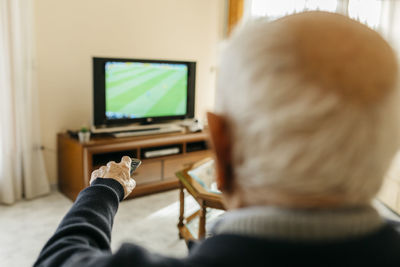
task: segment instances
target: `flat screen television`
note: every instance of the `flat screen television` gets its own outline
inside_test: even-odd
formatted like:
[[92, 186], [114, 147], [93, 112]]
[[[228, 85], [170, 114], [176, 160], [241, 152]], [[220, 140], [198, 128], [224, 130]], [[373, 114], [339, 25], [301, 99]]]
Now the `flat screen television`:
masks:
[[108, 58], [93, 57], [93, 64], [94, 108], [94, 123], [95, 127], [100, 127], [116, 125], [121, 125], [139, 122], [140, 123], [149, 123], [169, 120], [190, 118], [194, 118], [194, 107], [196, 62], [182, 61], [136, 59]]

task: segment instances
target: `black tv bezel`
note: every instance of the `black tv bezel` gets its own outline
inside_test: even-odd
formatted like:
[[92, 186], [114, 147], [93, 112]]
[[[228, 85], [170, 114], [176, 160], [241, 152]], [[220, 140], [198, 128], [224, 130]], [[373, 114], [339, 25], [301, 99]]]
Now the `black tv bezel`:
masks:
[[[171, 120], [176, 120], [190, 118], [194, 118], [195, 98], [195, 90], [196, 62], [192, 61], [159, 60], [151, 59], [118, 58], [92, 57], [93, 71], [93, 122], [95, 127], [113, 126], [120, 125], [125, 125], [135, 123], [139, 123], [146, 124], [166, 121]], [[110, 61], [117, 62], [136, 62], [170, 64], [184, 64], [188, 66], [187, 97], [186, 115], [148, 117], [128, 119], [107, 119], [105, 111], [106, 111], [105, 94], [105, 63]]]

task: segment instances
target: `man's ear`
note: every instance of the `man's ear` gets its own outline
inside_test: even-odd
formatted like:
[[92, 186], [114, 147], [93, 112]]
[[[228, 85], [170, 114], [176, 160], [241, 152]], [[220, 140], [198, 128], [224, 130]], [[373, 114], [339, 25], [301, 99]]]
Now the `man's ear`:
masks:
[[223, 117], [210, 112], [208, 112], [207, 116], [211, 142], [215, 154], [216, 166], [217, 181], [218, 189], [225, 192], [229, 193], [233, 188], [232, 164], [231, 153], [232, 147], [229, 128], [226, 121]]

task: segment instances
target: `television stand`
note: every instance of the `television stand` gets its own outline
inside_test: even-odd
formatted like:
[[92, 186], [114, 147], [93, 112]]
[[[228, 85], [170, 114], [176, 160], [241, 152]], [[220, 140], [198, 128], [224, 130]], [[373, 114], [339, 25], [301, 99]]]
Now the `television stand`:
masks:
[[110, 133], [113, 137], [126, 137], [137, 136], [148, 135], [159, 134], [168, 133], [181, 132], [183, 131], [182, 127], [173, 124], [169, 124], [161, 126], [155, 128], [153, 124], [151, 129], [147, 127], [143, 128], [131, 129], [122, 131], [118, 131]]
[[110, 136], [101, 136], [93, 137], [88, 143], [81, 143], [76, 139], [65, 133], [58, 134], [58, 184], [61, 192], [74, 201], [80, 191], [89, 185], [91, 172], [110, 161], [114, 161], [119, 162], [124, 155], [140, 159], [142, 164], [133, 175], [137, 185], [133, 192], [129, 197], [133, 197], [171, 189], [178, 188], [179, 184], [177, 179], [175, 173], [190, 164], [212, 155], [207, 143], [209, 135], [205, 132], [197, 133], [172, 133], [156, 135], [150, 135], [121, 138], [114, 138]]

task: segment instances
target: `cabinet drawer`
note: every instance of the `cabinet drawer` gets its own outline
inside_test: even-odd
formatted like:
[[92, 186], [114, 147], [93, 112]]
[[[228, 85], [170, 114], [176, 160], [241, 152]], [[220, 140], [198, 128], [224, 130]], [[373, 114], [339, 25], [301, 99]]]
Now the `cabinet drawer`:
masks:
[[152, 182], [156, 182], [161, 181], [162, 173], [162, 162], [160, 161], [156, 161], [148, 162], [144, 161], [139, 167], [135, 173], [134, 171], [133, 177], [138, 185], [139, 185]]
[[205, 158], [211, 155], [211, 153], [207, 152], [203, 152], [205, 153], [197, 153], [193, 155], [186, 155], [178, 158], [172, 159], [166, 159], [164, 162], [164, 176], [163, 174], [164, 179], [169, 179], [176, 178], [175, 173], [180, 170], [181, 170], [189, 165]]

